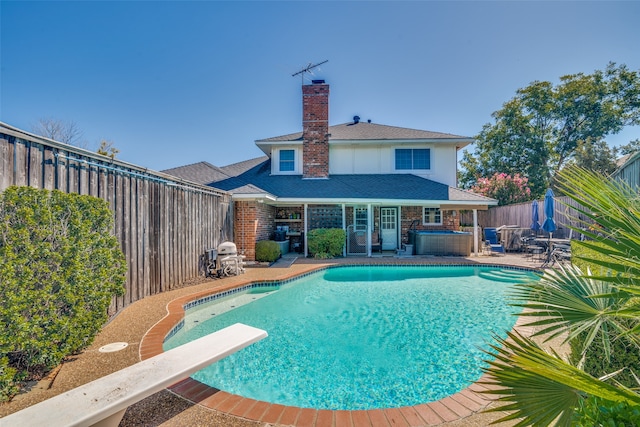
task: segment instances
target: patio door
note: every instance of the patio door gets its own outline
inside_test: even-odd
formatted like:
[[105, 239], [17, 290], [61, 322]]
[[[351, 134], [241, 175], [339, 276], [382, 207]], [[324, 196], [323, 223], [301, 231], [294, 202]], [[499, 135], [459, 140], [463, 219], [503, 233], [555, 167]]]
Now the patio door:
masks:
[[397, 208], [381, 208], [380, 213], [380, 235], [383, 240], [382, 249], [385, 250], [394, 250], [399, 247], [397, 239], [398, 235], [397, 230]]

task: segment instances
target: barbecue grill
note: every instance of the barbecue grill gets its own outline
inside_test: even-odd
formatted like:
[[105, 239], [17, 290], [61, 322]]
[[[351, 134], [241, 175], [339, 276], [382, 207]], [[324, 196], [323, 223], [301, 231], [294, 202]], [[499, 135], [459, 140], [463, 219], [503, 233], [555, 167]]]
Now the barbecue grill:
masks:
[[237, 246], [232, 242], [222, 242], [216, 249], [211, 249], [207, 250], [207, 275], [210, 276], [216, 275], [218, 277], [234, 275], [237, 275], [244, 272], [245, 259], [245, 255], [238, 255], [237, 250]]

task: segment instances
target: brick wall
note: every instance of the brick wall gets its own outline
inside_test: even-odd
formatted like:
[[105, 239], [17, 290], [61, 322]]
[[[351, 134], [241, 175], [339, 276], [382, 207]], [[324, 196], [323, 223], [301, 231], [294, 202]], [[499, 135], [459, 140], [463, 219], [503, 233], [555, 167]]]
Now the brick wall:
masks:
[[449, 230], [458, 231], [460, 228], [460, 216], [457, 212], [454, 217], [453, 211], [446, 210], [442, 210], [442, 225], [434, 226], [426, 226], [421, 223], [423, 218], [422, 213], [423, 206], [412, 206], [408, 207], [402, 206], [401, 233], [402, 242], [406, 244], [407, 234], [413, 220], [418, 220], [419, 222], [414, 228], [418, 230]]
[[269, 239], [274, 230], [275, 208], [266, 204], [253, 201], [236, 201], [234, 204], [234, 242], [237, 246], [238, 252], [244, 254], [247, 260], [251, 261], [255, 260], [255, 242]]
[[322, 83], [316, 83], [302, 86], [303, 94], [303, 178], [327, 178], [329, 175], [329, 146], [328, 142], [329, 96], [329, 85], [325, 84], [323, 80]]

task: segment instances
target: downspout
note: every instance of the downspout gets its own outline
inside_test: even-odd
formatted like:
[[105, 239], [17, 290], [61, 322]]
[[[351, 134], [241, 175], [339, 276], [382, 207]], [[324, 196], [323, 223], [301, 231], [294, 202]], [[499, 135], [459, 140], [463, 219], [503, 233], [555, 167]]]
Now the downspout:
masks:
[[477, 257], [478, 255], [478, 222], [477, 209], [473, 209], [473, 236], [474, 256]]

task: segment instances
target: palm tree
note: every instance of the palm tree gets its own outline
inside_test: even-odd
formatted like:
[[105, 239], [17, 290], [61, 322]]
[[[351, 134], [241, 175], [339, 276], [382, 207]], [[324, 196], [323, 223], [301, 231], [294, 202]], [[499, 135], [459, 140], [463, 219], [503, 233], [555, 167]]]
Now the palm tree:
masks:
[[[539, 282], [518, 285], [513, 292], [514, 305], [523, 308], [523, 315], [532, 316], [529, 325], [541, 328], [536, 334], [548, 339], [566, 335], [565, 342], [580, 337], [586, 337], [581, 354], [583, 362], [590, 344], [598, 342], [604, 350], [602, 357], [610, 357], [611, 336], [628, 341], [636, 352], [640, 353], [640, 228], [640, 201], [637, 190], [593, 172], [577, 168], [570, 168], [560, 172], [558, 190], [577, 202], [579, 215], [592, 231], [580, 231], [587, 235], [588, 241], [572, 243], [582, 262], [594, 268], [583, 271], [574, 265], [544, 272]], [[513, 332], [505, 339], [496, 338], [497, 342], [487, 352], [492, 358], [486, 371], [489, 375], [485, 383], [494, 386], [487, 392], [499, 395], [498, 400], [506, 403], [493, 411], [511, 411], [508, 415], [497, 421], [518, 420], [517, 426], [571, 425], [575, 422], [574, 413], [586, 404], [588, 399], [596, 399], [606, 407], [622, 406], [628, 408], [640, 408], [640, 394], [606, 378], [595, 378], [561, 358], [554, 352], [548, 353], [532, 340]]]

